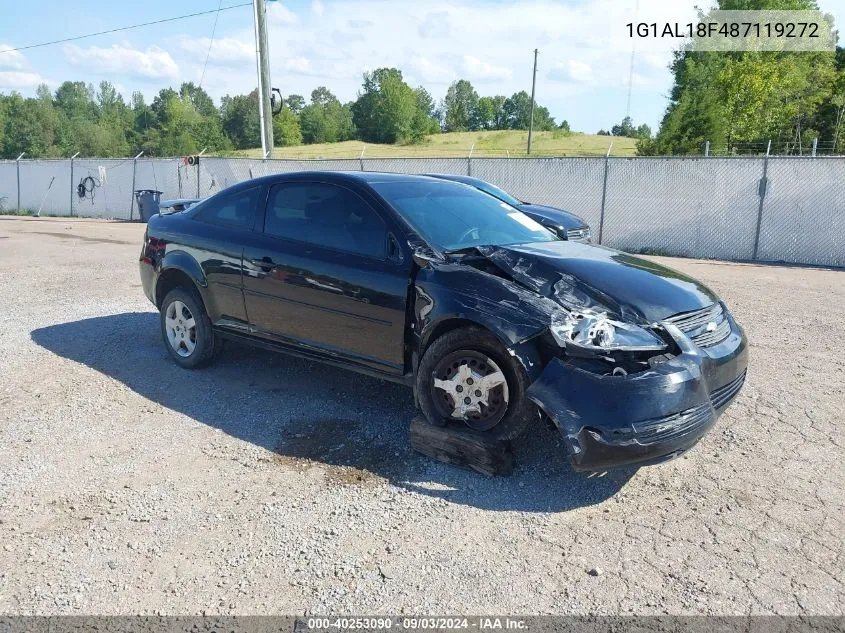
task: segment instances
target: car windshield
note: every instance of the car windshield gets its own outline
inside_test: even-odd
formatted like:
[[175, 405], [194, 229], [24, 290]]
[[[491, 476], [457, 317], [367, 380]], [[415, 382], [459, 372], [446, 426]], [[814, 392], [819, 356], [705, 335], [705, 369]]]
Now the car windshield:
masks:
[[475, 246], [488, 245], [500, 246], [534, 242], [555, 241], [557, 237], [538, 223], [510, 205], [472, 187], [452, 182], [432, 182], [404, 181], [372, 183], [372, 187], [384, 198], [412, 225], [419, 234], [433, 245], [444, 251], [460, 250]]
[[516, 207], [524, 203], [500, 188], [485, 181], [479, 181], [475, 186], [482, 191], [487, 193], [512, 206]]

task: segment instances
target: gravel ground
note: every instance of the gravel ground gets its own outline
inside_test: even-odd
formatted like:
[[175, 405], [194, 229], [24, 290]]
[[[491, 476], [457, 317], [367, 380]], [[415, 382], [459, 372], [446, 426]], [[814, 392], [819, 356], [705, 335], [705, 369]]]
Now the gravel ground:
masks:
[[332, 368], [229, 344], [214, 367], [193, 373], [170, 362], [160, 339], [157, 316], [143, 296], [136, 268], [143, 226], [108, 222], [0, 218], [0, 570], [0, 613], [51, 614], [461, 613], [738, 614], [844, 614], [845, 448], [840, 428], [845, 402], [842, 316], [845, 312], [845, 272], [674, 259], [668, 264], [702, 279], [723, 296], [747, 330], [752, 346], [748, 384], [711, 433], [684, 457], [661, 466], [590, 476], [575, 474], [568, 466], [553, 431], [538, 427], [517, 445], [518, 468], [511, 478], [491, 478], [427, 460], [408, 449], [407, 425], [414, 411], [410, 390]]

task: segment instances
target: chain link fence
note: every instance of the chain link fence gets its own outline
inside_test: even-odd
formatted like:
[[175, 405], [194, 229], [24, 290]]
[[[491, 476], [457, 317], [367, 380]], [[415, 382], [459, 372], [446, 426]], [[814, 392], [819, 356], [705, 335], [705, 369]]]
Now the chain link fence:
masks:
[[594, 240], [624, 251], [732, 260], [754, 260], [845, 267], [845, 157], [651, 157], [479, 158], [372, 158], [321, 160], [273, 160], [203, 157], [198, 166], [188, 166], [180, 159], [97, 159], [0, 161], [0, 206], [7, 211], [26, 210], [47, 215], [139, 219], [132, 191], [142, 189], [161, 190], [163, 199], [204, 197], [247, 179], [295, 171], [377, 171], [415, 174], [438, 173], [471, 175], [498, 185], [522, 200], [564, 208], [581, 216], [593, 228]]

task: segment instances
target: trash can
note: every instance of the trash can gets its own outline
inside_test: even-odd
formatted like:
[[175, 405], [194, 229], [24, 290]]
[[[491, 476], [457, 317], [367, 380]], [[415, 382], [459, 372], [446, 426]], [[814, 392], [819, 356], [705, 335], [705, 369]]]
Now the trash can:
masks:
[[146, 223], [152, 216], [159, 213], [159, 204], [161, 196], [163, 192], [155, 190], [137, 190], [134, 192], [141, 221]]

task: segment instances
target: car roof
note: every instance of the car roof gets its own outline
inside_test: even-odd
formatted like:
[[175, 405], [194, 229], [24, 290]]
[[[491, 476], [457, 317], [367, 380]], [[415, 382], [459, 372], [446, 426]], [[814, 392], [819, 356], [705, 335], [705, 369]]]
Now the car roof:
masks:
[[464, 175], [450, 174], [438, 174], [433, 173], [429, 174], [425, 174], [425, 176], [442, 180], [447, 180], [475, 186], [479, 183], [485, 183], [482, 179]]
[[385, 172], [335, 171], [312, 171], [287, 172], [260, 177], [245, 181], [232, 186], [234, 188], [247, 188], [268, 183], [274, 183], [285, 179], [297, 180], [312, 177], [335, 182], [357, 182], [369, 184], [384, 182], [432, 182], [439, 179], [433, 177], [417, 175]]

